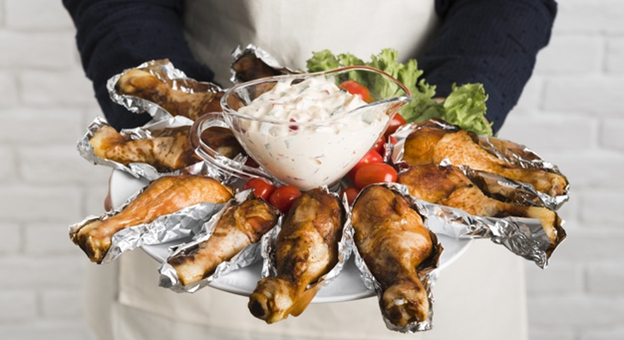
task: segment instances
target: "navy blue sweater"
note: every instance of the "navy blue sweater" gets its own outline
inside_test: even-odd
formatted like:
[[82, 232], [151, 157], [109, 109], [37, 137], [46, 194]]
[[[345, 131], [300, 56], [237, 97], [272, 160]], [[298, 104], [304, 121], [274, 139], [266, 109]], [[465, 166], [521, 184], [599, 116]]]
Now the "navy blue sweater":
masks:
[[[508, 113], [517, 102], [525, 85], [532, 73], [537, 52], [548, 44], [557, 7], [555, 0], [435, 0], [435, 8], [442, 22], [437, 38], [418, 61], [427, 82], [437, 86], [437, 95], [444, 96], [450, 92], [452, 83], [483, 83], [489, 98], [487, 103], [488, 111], [486, 117], [491, 121], [495, 132], [501, 127]], [[145, 114], [139, 115], [131, 114], [122, 107], [111, 101], [105, 87], [106, 81], [114, 75], [149, 60], [167, 58], [190, 77], [205, 81], [212, 81], [213, 74], [209, 67], [195, 60], [184, 38], [182, 21], [183, 1], [179, 0], [63, 0], [64, 5], [70, 14], [77, 29], [77, 45], [87, 77], [92, 80], [96, 97], [109, 123], [117, 129], [135, 127], [143, 124], [151, 118]]]

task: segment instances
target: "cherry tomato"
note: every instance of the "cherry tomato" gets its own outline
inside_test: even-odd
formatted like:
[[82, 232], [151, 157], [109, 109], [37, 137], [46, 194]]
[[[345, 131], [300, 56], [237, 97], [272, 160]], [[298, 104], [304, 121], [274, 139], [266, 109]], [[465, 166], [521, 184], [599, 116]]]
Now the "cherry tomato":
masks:
[[376, 151], [372, 149], [365, 154], [365, 156], [348, 172], [347, 176], [352, 183], [354, 183], [355, 175], [358, 170], [359, 169], [366, 164], [377, 163], [383, 162], [383, 157]]
[[357, 82], [352, 80], [348, 80], [340, 84], [338, 88], [345, 90], [351, 94], [360, 96], [363, 101], [370, 103], [374, 101], [370, 95], [368, 88], [362, 85]]
[[253, 192], [256, 198], [261, 198], [268, 201], [270, 196], [276, 188], [274, 185], [263, 179], [259, 178], [253, 178], [248, 180], [243, 187], [243, 190], [253, 189]]
[[355, 199], [359, 193], [360, 191], [359, 189], [352, 187], [350, 187], [344, 190], [344, 194], [345, 194], [349, 205], [353, 205]]
[[269, 197], [269, 203], [279, 210], [283, 213], [287, 213], [296, 199], [300, 197], [302, 194], [299, 189], [293, 186], [280, 186], [282, 187], [277, 187]]
[[392, 134], [401, 126], [405, 124], [406, 124], [406, 120], [399, 114], [398, 113], [393, 116], [384, 134], [385, 138]]
[[391, 166], [385, 163], [373, 163], [362, 166], [357, 172], [355, 176], [355, 184], [357, 188], [361, 189], [365, 187], [370, 184], [388, 182], [395, 182], [397, 179], [397, 173], [395, 169]]
[[382, 136], [380, 138], [375, 144], [372, 149], [373, 150], [377, 151], [382, 157], [383, 158], [386, 152], [386, 144], [389, 143], [396, 145], [398, 141], [395, 137], [391, 136], [388, 137]]
[[374, 150], [380, 154], [381, 155], [385, 154], [385, 148], [386, 138], [385, 136], [381, 136], [376, 142], [373, 147], [372, 150]]

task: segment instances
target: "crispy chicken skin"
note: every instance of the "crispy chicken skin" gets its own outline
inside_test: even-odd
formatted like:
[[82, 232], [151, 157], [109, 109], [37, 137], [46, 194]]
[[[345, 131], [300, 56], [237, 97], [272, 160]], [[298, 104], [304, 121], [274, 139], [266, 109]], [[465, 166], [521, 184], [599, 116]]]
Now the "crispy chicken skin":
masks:
[[566, 194], [567, 181], [563, 176], [539, 169], [527, 169], [516, 166], [496, 157], [485, 150], [475, 141], [476, 136], [464, 130], [454, 131], [446, 131], [434, 126], [424, 126], [413, 132], [405, 141], [404, 154], [403, 160], [411, 165], [434, 164], [440, 164], [446, 157], [453, 165], [466, 165], [476, 170], [487, 171], [509, 178], [513, 180], [530, 184], [538, 191], [554, 196]]
[[433, 164], [427, 164], [412, 167], [398, 176], [397, 182], [406, 186], [411, 196], [428, 202], [461, 209], [472, 215], [491, 217], [507, 217], [512, 216], [534, 218], [539, 219], [546, 234], [553, 245], [558, 243], [559, 238], [562, 237], [561, 220], [554, 211], [541, 207], [525, 206], [497, 200], [488, 196], [459, 169], [454, 166], [441, 166]]
[[436, 163], [434, 155], [435, 147], [438, 143], [448, 132], [438, 128], [422, 127], [408, 136], [405, 141], [403, 160], [412, 165], [419, 165]]
[[264, 278], [259, 281], [255, 290], [250, 296], [248, 306], [252, 315], [270, 324], [284, 319], [290, 314], [299, 315], [315, 295], [310, 293], [312, 290], [305, 291], [308, 285], [315, 282], [334, 267], [338, 260], [338, 241], [342, 235], [344, 216], [339, 200], [334, 196], [318, 188], [307, 192], [297, 199], [287, 215], [276, 240], [275, 257], [277, 276]]
[[188, 135], [189, 128], [172, 129], [171, 133], [164, 135], [146, 139], [134, 140], [128, 140], [113, 128], [107, 125], [103, 125], [93, 136], [89, 141], [95, 155], [101, 158], [106, 159], [127, 165], [131, 163], [145, 163], [153, 166], [160, 171], [172, 171], [184, 168], [199, 161], [194, 152], [190, 144]]
[[370, 186], [363, 189], [354, 205], [352, 213], [352, 223], [354, 230], [354, 240], [360, 255], [373, 275], [380, 284], [383, 292], [380, 302], [382, 314], [394, 325], [403, 327], [413, 322], [422, 322], [428, 319], [430, 307], [427, 292], [419, 277], [419, 266], [432, 255], [437, 244], [437, 237], [424, 226], [421, 216], [411, 208], [405, 199], [389, 189], [382, 186]]
[[212, 274], [218, 265], [224, 261], [228, 261], [250, 244], [258, 242], [264, 234], [270, 230], [277, 223], [278, 213], [269, 204], [262, 200], [254, 199], [228, 208], [221, 217], [215, 226], [212, 235], [207, 240], [184, 252], [169, 258], [167, 262], [175, 269], [182, 285], [187, 285], [198, 281]]
[[178, 90], [172, 88], [147, 71], [132, 69], [122, 75], [116, 85], [116, 90], [120, 93], [148, 100], [160, 106], [173, 116], [183, 116], [195, 120], [200, 116], [209, 112], [221, 112], [220, 99], [224, 93], [220, 92], [210, 92], [188, 93]]
[[224, 203], [233, 197], [231, 189], [211, 178], [193, 175], [174, 176], [162, 177], [150, 183], [147, 188], [119, 213], [104, 220], [97, 220], [84, 226], [77, 231], [70, 234], [70, 238], [85, 252], [92, 262], [101, 263], [111, 245], [112, 238], [115, 233], [125, 228], [151, 222], [161, 216], [173, 213], [187, 207], [204, 202], [219, 203]]

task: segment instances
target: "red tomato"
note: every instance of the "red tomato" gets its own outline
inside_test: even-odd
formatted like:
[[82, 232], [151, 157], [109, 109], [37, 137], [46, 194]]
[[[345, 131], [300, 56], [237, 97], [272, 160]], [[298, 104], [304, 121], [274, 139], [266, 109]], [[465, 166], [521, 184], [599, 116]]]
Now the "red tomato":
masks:
[[399, 114], [398, 113], [393, 116], [384, 134], [385, 138], [392, 134], [401, 126], [405, 124], [406, 124], [406, 120]]
[[374, 101], [370, 95], [368, 88], [364, 86], [353, 80], [349, 80], [344, 82], [339, 85], [339, 88], [345, 90], [351, 94], [360, 96], [361, 99], [368, 103], [370, 103]]
[[372, 149], [376, 151], [381, 155], [385, 154], [385, 148], [386, 138], [385, 136], [381, 136], [376, 142]]
[[361, 189], [370, 184], [388, 182], [395, 182], [397, 179], [397, 173], [395, 169], [391, 166], [385, 163], [373, 163], [362, 166], [357, 172], [355, 176], [355, 184], [357, 188]]
[[353, 205], [355, 199], [359, 193], [360, 191], [359, 189], [352, 187], [350, 187], [344, 190], [344, 194], [345, 194], [349, 205]]
[[277, 187], [269, 197], [269, 203], [279, 210], [283, 213], [287, 213], [296, 199], [300, 197], [302, 194], [299, 189], [293, 186], [280, 186], [282, 187]]
[[367, 152], [367, 154], [348, 172], [347, 176], [352, 183], [354, 183], [354, 180], [356, 172], [363, 166], [367, 164], [384, 162], [383, 161], [383, 157], [376, 151], [372, 149]]
[[384, 156], [386, 152], [386, 145], [388, 142], [394, 145], [396, 145], [398, 141], [395, 137], [391, 136], [388, 137], [382, 136], [380, 138], [375, 144], [372, 149], [373, 150], [377, 151], [380, 155]]
[[243, 187], [243, 190], [253, 189], [253, 192], [256, 198], [261, 198], [268, 201], [270, 196], [276, 188], [274, 185], [263, 179], [259, 178], [253, 178], [248, 180]]

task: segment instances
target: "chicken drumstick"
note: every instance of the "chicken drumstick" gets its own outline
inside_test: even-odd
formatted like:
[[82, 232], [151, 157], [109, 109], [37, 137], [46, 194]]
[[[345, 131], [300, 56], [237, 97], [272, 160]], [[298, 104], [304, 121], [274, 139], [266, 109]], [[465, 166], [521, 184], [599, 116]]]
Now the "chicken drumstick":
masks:
[[289, 314], [298, 315], [307, 305], [311, 300], [314, 294], [304, 294], [308, 285], [315, 282], [334, 267], [338, 260], [338, 242], [342, 234], [344, 218], [341, 206], [337, 198], [319, 189], [314, 189], [306, 193], [295, 201], [286, 218], [276, 240], [275, 259], [277, 270], [277, 276], [264, 278], [258, 282], [257, 287], [251, 295], [248, 305], [250, 312], [256, 317], [269, 323], [273, 323], [286, 318]]
[[405, 199], [391, 190], [382, 186], [370, 186], [363, 189], [354, 205], [352, 215], [352, 223], [354, 230], [354, 240], [360, 255], [373, 275], [380, 284], [383, 294], [380, 300], [380, 307], [385, 318], [395, 325], [402, 327], [414, 322], [422, 322], [428, 319], [430, 307], [427, 292], [419, 277], [419, 268], [437, 256], [442, 249], [437, 242], [437, 237], [424, 226], [421, 216], [411, 208]]
[[167, 261], [176, 271], [182, 285], [187, 285], [198, 281], [212, 274], [219, 264], [230, 259], [249, 245], [256, 242], [276, 224], [278, 216], [275, 210], [263, 200], [253, 199], [227, 209], [214, 227], [213, 233], [207, 240], [184, 252], [171, 257]]
[[196, 175], [179, 175], [162, 177], [150, 183], [146, 189], [140, 194], [119, 213], [103, 220], [96, 220], [85, 225], [76, 231], [70, 232], [70, 237], [87, 255], [94, 262], [101, 263], [111, 246], [113, 234], [123, 229], [145, 223], [149, 223], [161, 216], [173, 213], [187, 207], [204, 202], [217, 203], [224, 203], [233, 197], [230, 189], [212, 178]]

